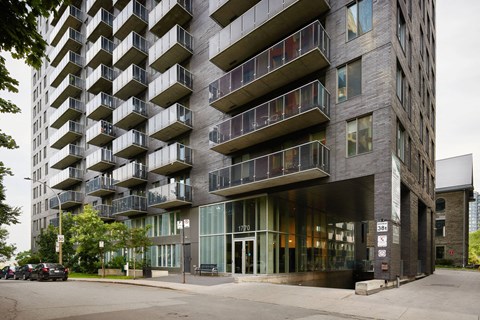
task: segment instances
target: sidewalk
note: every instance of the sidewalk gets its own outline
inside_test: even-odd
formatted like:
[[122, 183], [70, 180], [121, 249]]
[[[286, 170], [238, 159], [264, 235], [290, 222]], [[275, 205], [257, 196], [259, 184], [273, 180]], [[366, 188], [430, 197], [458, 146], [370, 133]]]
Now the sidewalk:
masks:
[[303, 308], [341, 315], [373, 319], [399, 319], [403, 320], [418, 319], [453, 319], [457, 320], [480, 319], [480, 272], [472, 271], [462, 271], [439, 269], [431, 276], [403, 285], [399, 288], [387, 289], [376, 294], [368, 296], [355, 295], [354, 290], [270, 284], [266, 283], [234, 283], [232, 277], [200, 276], [186, 275], [186, 284], [182, 283], [182, 275], [171, 275], [167, 277], [147, 279], [131, 280], [71, 279], [77, 281], [100, 281], [165, 288], [194, 293], [204, 294]]

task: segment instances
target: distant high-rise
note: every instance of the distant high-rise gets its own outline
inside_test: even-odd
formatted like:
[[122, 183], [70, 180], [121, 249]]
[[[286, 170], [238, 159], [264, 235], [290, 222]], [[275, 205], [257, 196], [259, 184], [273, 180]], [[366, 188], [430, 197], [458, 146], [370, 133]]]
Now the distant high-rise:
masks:
[[[392, 0], [388, 1], [278, 0], [74, 0], [53, 18], [39, 21], [39, 29], [49, 42], [49, 62], [33, 74], [33, 126], [32, 179], [46, 182], [59, 193], [62, 208], [77, 214], [85, 203], [92, 204], [106, 221], [121, 220], [131, 226], [152, 225], [153, 245], [147, 253], [153, 268], [181, 271], [182, 241], [176, 222], [188, 218], [191, 226], [186, 231], [185, 266], [188, 273], [201, 263], [216, 263], [221, 273], [267, 275], [288, 274], [316, 280], [319, 285], [349, 287], [358, 276], [389, 280], [433, 273], [433, 242], [435, 170], [435, 0]], [[42, 228], [57, 221], [59, 204], [56, 197], [39, 183], [32, 183], [32, 247]]]

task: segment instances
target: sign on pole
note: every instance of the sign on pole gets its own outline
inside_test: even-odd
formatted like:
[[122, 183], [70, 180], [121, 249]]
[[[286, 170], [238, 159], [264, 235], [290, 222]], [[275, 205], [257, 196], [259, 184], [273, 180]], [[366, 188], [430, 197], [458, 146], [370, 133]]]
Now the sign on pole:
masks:
[[184, 218], [183, 223], [184, 228], [189, 228], [190, 226], [190, 221], [189, 219], [185, 219]]
[[183, 229], [183, 221], [179, 220], [181, 221], [177, 221], [177, 229], [179, 229], [179, 230]]
[[58, 235], [57, 238], [57, 242], [62, 243], [64, 242], [64, 235]]
[[380, 221], [378, 222], [377, 223], [377, 232], [388, 232], [388, 221]]

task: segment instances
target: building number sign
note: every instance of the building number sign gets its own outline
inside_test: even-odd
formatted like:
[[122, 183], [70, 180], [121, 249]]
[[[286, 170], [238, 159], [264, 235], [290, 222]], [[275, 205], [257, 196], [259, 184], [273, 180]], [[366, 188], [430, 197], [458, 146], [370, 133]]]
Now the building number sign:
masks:
[[238, 231], [241, 232], [250, 231], [250, 225], [239, 225], [238, 227]]

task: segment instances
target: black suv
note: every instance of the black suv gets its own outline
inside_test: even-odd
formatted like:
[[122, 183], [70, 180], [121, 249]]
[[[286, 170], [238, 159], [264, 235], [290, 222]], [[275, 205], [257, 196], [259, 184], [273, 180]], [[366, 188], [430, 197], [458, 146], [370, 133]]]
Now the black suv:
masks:
[[54, 282], [58, 279], [65, 281], [68, 279], [68, 268], [66, 268], [62, 265], [57, 263], [38, 263], [32, 271], [30, 277], [30, 281], [37, 280], [39, 281], [52, 279]]

